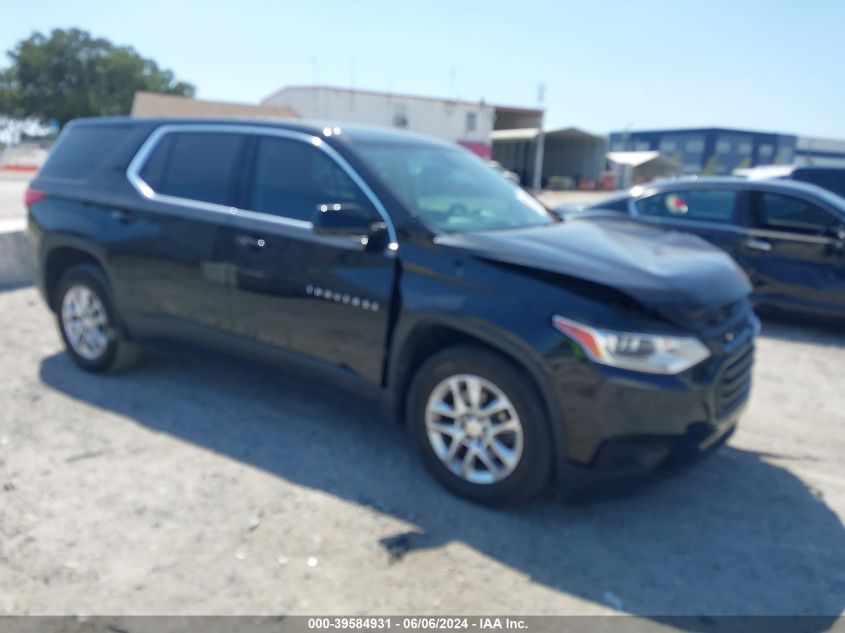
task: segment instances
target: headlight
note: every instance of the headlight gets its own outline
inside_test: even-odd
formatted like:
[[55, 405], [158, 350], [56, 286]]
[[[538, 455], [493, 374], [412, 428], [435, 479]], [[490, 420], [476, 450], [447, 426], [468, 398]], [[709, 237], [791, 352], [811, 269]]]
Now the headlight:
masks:
[[595, 362], [626, 369], [658, 374], [677, 374], [695, 365], [710, 356], [709, 349], [696, 337], [678, 337], [641, 333], [623, 332], [587, 326], [555, 314], [552, 321], [555, 328], [570, 338]]

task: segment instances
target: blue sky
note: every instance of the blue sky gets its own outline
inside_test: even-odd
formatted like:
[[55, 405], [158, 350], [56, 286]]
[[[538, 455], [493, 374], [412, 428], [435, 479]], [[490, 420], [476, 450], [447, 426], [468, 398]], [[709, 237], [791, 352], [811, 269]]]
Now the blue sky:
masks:
[[254, 103], [283, 85], [317, 83], [427, 95], [460, 97], [514, 105], [536, 106], [538, 84], [545, 83], [548, 125], [575, 125], [600, 134], [629, 126], [635, 129], [693, 126], [722, 126], [845, 138], [845, 78], [845, 2], [841, 0], [755, 0], [663, 1], [657, 0], [577, 2], [555, 1], [393, 0], [389, 1], [257, 0], [191, 2], [148, 0], [143, 2], [32, 0], [11, 3], [0, 11], [0, 50], [6, 50], [35, 30], [77, 26], [121, 44], [128, 44], [197, 85], [199, 97]]

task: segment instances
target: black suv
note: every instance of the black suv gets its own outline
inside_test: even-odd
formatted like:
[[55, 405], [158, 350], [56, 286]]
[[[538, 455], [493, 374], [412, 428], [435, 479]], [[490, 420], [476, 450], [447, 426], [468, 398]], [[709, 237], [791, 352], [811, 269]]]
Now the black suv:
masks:
[[447, 143], [383, 129], [272, 122], [100, 119], [68, 124], [27, 195], [30, 228], [39, 258], [39, 285], [58, 322], [70, 356], [84, 369], [105, 372], [128, 361], [138, 341], [164, 337], [190, 339], [300, 363], [353, 388], [377, 394], [408, 426], [428, 467], [449, 489], [480, 502], [510, 502], [532, 497], [556, 477], [564, 486], [582, 489], [586, 482], [653, 471], [703, 453], [728, 438], [748, 397], [757, 320], [748, 304], [749, 282], [728, 256], [698, 238], [658, 230], [623, 219], [563, 222], [467, 151]]

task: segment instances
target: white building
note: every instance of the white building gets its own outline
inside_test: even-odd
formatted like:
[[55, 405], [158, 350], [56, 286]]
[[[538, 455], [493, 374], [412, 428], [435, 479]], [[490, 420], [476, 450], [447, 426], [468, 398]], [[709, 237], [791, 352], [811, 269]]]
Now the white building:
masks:
[[536, 109], [490, 105], [483, 101], [473, 102], [320, 86], [291, 86], [282, 88], [263, 100], [260, 105], [291, 108], [304, 118], [321, 119], [343, 122], [371, 124], [405, 129], [460, 143], [478, 154], [489, 158], [491, 154], [491, 135], [494, 130], [533, 127], [538, 126], [542, 118], [542, 110]]

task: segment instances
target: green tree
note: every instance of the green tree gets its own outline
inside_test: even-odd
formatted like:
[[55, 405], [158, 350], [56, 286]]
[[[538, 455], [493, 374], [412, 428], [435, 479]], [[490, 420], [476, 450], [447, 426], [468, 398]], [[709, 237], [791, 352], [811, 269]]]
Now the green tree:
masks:
[[19, 139], [21, 131], [25, 124], [25, 116], [21, 106], [20, 93], [15, 83], [14, 78], [10, 70], [0, 70], [0, 133], [6, 141], [14, 142]]
[[16, 118], [22, 116], [22, 110], [20, 100], [21, 95], [18, 89], [13, 75], [10, 69], [5, 70], [0, 70], [0, 118]]
[[84, 116], [128, 115], [135, 91], [148, 91], [187, 96], [195, 94], [192, 84], [176, 80], [172, 71], [159, 68], [155, 61], [142, 57], [131, 47], [117, 46], [105, 39], [92, 37], [89, 33], [78, 29], [58, 30], [51, 31], [49, 37], [36, 32], [7, 53], [11, 66], [0, 74], [0, 113], [9, 117], [34, 118], [44, 122], [55, 120], [62, 126], [71, 119]]

